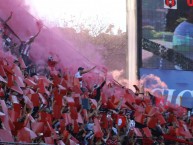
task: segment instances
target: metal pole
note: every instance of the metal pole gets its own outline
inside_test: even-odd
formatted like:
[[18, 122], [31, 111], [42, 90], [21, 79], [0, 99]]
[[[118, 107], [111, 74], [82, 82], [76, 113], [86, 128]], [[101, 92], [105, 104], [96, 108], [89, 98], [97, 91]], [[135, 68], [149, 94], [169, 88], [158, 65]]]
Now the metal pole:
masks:
[[127, 30], [128, 45], [127, 54], [127, 66], [126, 70], [127, 74], [127, 79], [129, 79], [130, 85], [130, 86], [134, 85], [131, 83], [135, 83], [137, 80], [137, 74], [138, 68], [137, 59], [138, 55], [137, 46], [137, 0], [126, 0], [127, 14], [126, 12], [127, 18]]

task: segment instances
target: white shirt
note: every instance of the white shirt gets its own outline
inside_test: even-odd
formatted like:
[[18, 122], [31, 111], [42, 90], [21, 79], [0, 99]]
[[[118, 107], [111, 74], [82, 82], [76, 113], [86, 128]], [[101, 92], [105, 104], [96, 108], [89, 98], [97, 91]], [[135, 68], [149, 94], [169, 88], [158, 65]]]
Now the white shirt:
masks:
[[83, 85], [82, 76], [79, 71], [75, 74], [75, 78], [78, 78], [80, 83], [80, 86], [82, 89]]

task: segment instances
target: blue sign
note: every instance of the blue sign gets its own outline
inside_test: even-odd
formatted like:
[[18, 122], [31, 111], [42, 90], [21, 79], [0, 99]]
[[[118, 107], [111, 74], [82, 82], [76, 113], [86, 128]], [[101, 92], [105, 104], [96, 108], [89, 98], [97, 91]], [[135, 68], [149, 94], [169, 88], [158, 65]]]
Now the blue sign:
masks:
[[171, 70], [153, 69], [142, 68], [138, 71], [140, 71], [140, 78], [142, 78], [143, 79], [145, 77], [149, 79], [147, 79], [144, 87], [148, 87], [152, 85], [154, 85], [151, 80], [151, 77], [148, 78], [147, 76], [151, 76], [152, 75], [157, 77], [160, 78], [161, 81], [167, 85], [167, 88], [159, 87], [158, 85], [158, 88], [153, 88], [153, 91], [156, 91], [160, 93], [166, 97], [166, 100], [171, 102], [174, 104], [179, 104], [180, 99], [182, 99], [181, 104], [182, 106], [190, 108], [193, 108], [193, 72], [191, 71], [183, 71]]

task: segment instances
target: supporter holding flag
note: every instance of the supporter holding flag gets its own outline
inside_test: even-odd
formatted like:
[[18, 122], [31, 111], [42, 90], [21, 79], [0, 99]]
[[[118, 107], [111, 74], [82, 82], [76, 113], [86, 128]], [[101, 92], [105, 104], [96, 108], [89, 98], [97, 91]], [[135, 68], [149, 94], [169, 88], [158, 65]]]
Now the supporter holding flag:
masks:
[[100, 100], [101, 94], [101, 90], [106, 83], [106, 77], [104, 80], [100, 85], [96, 84], [93, 86], [92, 96], [94, 100], [95, 99], [98, 103]]
[[77, 78], [78, 79], [80, 84], [80, 88], [83, 93], [87, 90], [85, 89], [87, 88], [83, 87], [83, 82], [82, 75], [91, 71], [97, 67], [95, 65], [93, 68], [86, 70], [85, 71], [83, 67], [79, 67], [78, 70], [79, 71], [75, 74], [75, 78]]
[[35, 39], [39, 34], [41, 30], [41, 28], [36, 35], [32, 36], [26, 41], [21, 41], [20, 48], [19, 47], [20, 54], [22, 57], [24, 61], [27, 66], [31, 63], [31, 60], [29, 58], [29, 52], [31, 48], [31, 44], [33, 43]]

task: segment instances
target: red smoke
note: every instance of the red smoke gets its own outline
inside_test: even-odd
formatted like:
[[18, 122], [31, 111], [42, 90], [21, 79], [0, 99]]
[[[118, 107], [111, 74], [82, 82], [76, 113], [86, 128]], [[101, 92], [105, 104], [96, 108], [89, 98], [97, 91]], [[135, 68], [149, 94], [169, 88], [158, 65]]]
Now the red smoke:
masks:
[[[67, 34], [65, 36], [64, 33], [58, 28], [53, 28], [43, 27], [40, 33], [33, 43], [32, 42], [32, 47], [30, 53], [32, 60], [37, 63], [40, 62], [45, 62], [50, 55], [53, 55], [59, 62], [60, 67], [67, 67], [78, 68], [79, 66], [88, 67], [92, 67], [95, 65], [102, 65], [103, 63], [102, 58], [98, 55], [96, 51], [96, 47], [88, 43], [85, 46], [86, 51], [80, 51], [80, 49], [76, 42], [70, 40]], [[32, 36], [36, 34], [39, 30], [39, 29], [42, 25], [41, 21], [36, 19], [34, 15], [33, 17], [29, 12], [28, 13], [29, 7], [25, 5], [24, 0], [0, 0], [0, 17], [4, 19], [5, 21], [9, 16], [12, 11], [14, 13], [13, 14], [12, 18], [8, 21], [8, 24], [13, 30], [21, 39], [22, 40], [28, 40], [30, 36]]]

